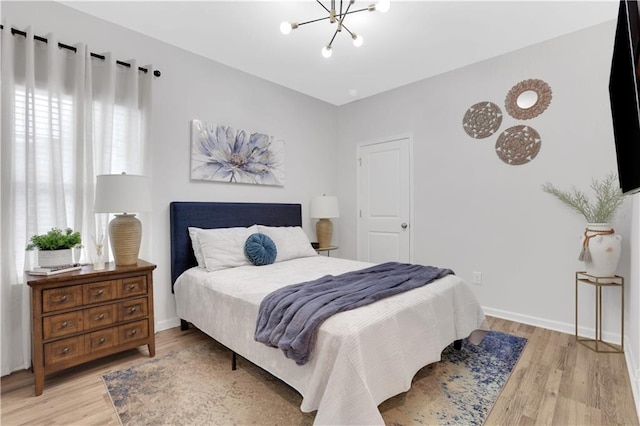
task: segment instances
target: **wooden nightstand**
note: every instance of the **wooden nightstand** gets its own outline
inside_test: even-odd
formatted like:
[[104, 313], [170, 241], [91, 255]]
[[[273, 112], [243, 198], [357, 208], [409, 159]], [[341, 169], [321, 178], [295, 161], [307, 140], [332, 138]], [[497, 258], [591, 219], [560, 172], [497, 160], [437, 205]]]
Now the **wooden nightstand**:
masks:
[[81, 270], [46, 277], [26, 275], [27, 283], [31, 288], [32, 338], [32, 361], [35, 380], [35, 396], [42, 395], [45, 375], [102, 357], [147, 344], [150, 357], [155, 357], [155, 345], [153, 303], [153, 279], [152, 275], [155, 265], [139, 260], [135, 266], [116, 266], [112, 263], [107, 264], [104, 270], [94, 271], [91, 265], [84, 266]]

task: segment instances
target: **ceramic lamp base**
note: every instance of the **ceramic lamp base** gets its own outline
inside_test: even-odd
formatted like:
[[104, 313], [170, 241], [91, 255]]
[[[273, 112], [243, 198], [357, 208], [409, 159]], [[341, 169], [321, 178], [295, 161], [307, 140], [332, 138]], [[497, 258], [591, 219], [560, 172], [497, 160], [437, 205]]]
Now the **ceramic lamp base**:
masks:
[[318, 242], [319, 248], [326, 248], [330, 247], [331, 243], [332, 233], [333, 229], [333, 225], [330, 219], [322, 218], [317, 221], [316, 226], [316, 231]]
[[117, 214], [109, 225], [109, 233], [115, 265], [120, 266], [132, 265], [137, 264], [140, 246], [142, 226], [140, 221], [135, 216], [135, 214], [125, 214]]

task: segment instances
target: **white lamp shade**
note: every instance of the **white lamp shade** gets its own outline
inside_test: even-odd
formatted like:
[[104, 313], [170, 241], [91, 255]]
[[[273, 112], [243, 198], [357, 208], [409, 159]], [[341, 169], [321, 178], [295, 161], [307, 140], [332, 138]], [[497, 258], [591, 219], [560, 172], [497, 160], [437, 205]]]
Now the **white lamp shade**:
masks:
[[146, 176], [133, 175], [129, 175], [124, 174], [102, 175], [97, 175], [94, 212], [99, 213], [124, 213], [149, 211], [151, 207], [151, 188], [150, 181]]
[[338, 201], [336, 196], [328, 196], [325, 195], [316, 197], [311, 200], [310, 211], [310, 218], [335, 218], [339, 217], [339, 212]]

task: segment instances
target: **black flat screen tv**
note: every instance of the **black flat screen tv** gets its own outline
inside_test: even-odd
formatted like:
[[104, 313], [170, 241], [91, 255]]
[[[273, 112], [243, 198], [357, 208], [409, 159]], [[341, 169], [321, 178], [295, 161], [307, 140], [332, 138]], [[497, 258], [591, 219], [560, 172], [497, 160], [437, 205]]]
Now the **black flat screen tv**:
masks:
[[609, 87], [618, 170], [618, 175], [621, 189], [623, 193], [628, 194], [640, 191], [640, 17], [637, 0], [620, 0], [618, 18], [614, 44]]

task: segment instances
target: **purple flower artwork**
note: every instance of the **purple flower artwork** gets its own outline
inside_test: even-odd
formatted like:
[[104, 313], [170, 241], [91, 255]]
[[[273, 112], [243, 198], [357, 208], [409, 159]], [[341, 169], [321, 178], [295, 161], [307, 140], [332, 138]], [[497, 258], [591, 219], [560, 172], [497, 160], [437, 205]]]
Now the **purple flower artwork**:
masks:
[[199, 120], [192, 120], [192, 141], [191, 180], [205, 180], [253, 184], [284, 186], [284, 141], [261, 133], [250, 133], [244, 130], [236, 130], [228, 126], [206, 123]]

